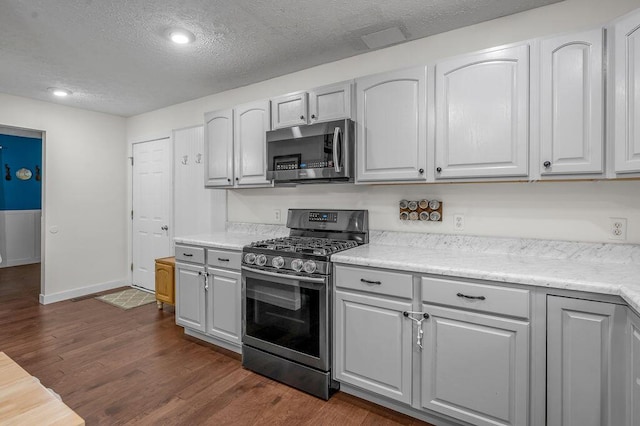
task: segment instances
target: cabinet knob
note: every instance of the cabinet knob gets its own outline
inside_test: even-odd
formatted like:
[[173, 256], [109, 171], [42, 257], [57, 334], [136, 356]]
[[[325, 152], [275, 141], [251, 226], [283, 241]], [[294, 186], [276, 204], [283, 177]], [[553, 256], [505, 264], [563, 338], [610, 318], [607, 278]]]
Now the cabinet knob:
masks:
[[551, 162], [549, 161], [545, 161], [543, 164], [543, 165], [545, 168], [549, 168], [551, 166]]
[[424, 169], [422, 168], [421, 168], [417, 171], [419, 171], [419, 174], [423, 174], [424, 173]]
[[436, 170], [438, 173], [441, 173], [442, 169], [441, 167], [437, 167]]
[[316, 117], [315, 114], [312, 114], [311, 117], [313, 119], [317, 118]]
[[226, 181], [231, 182], [231, 179], [229, 178], [226, 179], [228, 180]]
[[304, 118], [304, 115], [301, 115], [300, 118], [302, 120], [304, 120], [305, 116]]
[[237, 177], [234, 179], [237, 181], [240, 179]]

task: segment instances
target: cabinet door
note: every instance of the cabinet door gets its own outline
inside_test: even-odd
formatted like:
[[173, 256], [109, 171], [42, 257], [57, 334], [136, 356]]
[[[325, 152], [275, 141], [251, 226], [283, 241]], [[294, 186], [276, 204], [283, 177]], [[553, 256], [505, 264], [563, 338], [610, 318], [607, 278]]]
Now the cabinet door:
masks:
[[635, 11], [616, 22], [612, 32], [613, 33], [611, 50], [613, 51], [613, 72], [614, 86], [611, 92], [615, 94], [614, 117], [615, 171], [620, 173], [631, 172], [640, 172], [640, 111], [640, 11]]
[[576, 173], [601, 173], [603, 169], [603, 32], [601, 28], [591, 31], [543, 40], [541, 44], [541, 84], [540, 101], [541, 127], [540, 131], [541, 145], [541, 175]]
[[241, 345], [241, 276], [239, 272], [214, 269], [209, 269], [208, 274], [208, 288], [207, 301], [208, 305], [207, 320], [207, 333], [234, 344]]
[[419, 67], [410, 69], [366, 77], [356, 80], [357, 102], [357, 182], [380, 181], [425, 181], [426, 151], [426, 67]]
[[272, 125], [272, 129], [285, 128], [300, 125], [307, 124], [308, 96], [307, 92], [300, 92], [271, 99]]
[[620, 395], [618, 379], [624, 382], [625, 361], [620, 362], [620, 352], [624, 352], [624, 340], [620, 340], [624, 332], [626, 316], [625, 307], [613, 304], [552, 296], [547, 297], [547, 424], [562, 426], [612, 426], [624, 424], [625, 404], [624, 389]]
[[269, 101], [259, 101], [235, 107], [234, 112], [234, 146], [235, 168], [235, 181], [237, 185], [270, 185], [270, 181], [266, 179], [267, 164], [266, 155], [266, 131], [270, 130], [270, 114]]
[[460, 57], [436, 63], [436, 128], [435, 153], [436, 178], [456, 178], [522, 176], [528, 176], [529, 88], [529, 45], [508, 48]]
[[628, 409], [628, 426], [635, 426], [640, 424], [640, 318], [633, 313], [629, 312], [629, 329], [628, 338], [630, 339], [629, 346], [629, 355], [628, 384], [629, 399], [630, 403]]
[[352, 108], [352, 86], [350, 82], [321, 87], [309, 92], [309, 118], [310, 123], [315, 123], [352, 118], [351, 114]]
[[389, 298], [361, 295], [336, 290], [334, 334], [334, 376], [337, 381], [356, 386], [407, 404], [411, 403], [412, 326], [411, 321], [402, 316], [402, 311], [411, 310], [411, 302], [400, 302]]
[[155, 267], [155, 286], [156, 298], [158, 301], [175, 304], [174, 293], [174, 280], [175, 274], [173, 266], [156, 262]]
[[205, 114], [205, 186], [216, 187], [233, 186], [233, 124], [232, 109], [224, 110]]
[[176, 324], [195, 330], [205, 332], [205, 300], [204, 277], [204, 267], [200, 266], [188, 265], [180, 263], [176, 263], [176, 303], [175, 308]]
[[529, 357], [529, 323], [424, 304], [422, 310], [431, 316], [422, 323], [424, 334], [422, 357], [422, 407], [477, 425], [525, 425], [528, 421]]

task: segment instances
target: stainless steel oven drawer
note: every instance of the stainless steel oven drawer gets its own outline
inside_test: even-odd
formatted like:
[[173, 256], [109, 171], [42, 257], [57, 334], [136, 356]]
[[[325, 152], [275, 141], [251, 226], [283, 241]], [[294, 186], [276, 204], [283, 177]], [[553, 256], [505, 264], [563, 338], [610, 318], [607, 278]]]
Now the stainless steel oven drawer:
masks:
[[207, 249], [207, 263], [209, 266], [227, 268], [238, 270], [240, 270], [241, 266], [242, 253], [238, 251], [234, 251], [218, 249]]
[[205, 249], [202, 247], [187, 246], [181, 245], [176, 244], [175, 249], [175, 257], [176, 261], [188, 262], [192, 263], [205, 264]]

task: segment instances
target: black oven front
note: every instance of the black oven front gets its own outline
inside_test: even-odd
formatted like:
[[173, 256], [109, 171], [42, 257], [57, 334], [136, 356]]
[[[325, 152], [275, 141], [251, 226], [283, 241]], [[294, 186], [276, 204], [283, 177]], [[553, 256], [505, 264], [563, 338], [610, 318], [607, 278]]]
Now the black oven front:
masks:
[[309, 277], [270, 272], [243, 266], [242, 279], [243, 320], [242, 324], [243, 366], [259, 373], [296, 387], [322, 398], [328, 399], [331, 390], [338, 384], [331, 382], [330, 361], [330, 276], [320, 277]]
[[296, 362], [325, 371], [329, 370], [328, 319], [329, 296], [328, 287], [329, 277], [314, 278], [275, 273], [243, 267], [243, 343]]

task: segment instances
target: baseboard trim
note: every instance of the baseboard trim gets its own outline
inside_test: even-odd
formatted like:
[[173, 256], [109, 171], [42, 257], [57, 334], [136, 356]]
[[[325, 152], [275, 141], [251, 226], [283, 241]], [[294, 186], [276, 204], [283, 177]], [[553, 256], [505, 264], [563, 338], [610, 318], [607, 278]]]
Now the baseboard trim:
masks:
[[0, 268], [4, 268], [17, 266], [21, 266], [31, 264], [38, 263], [42, 262], [40, 257], [36, 258], [32, 258], [15, 260], [11, 260], [3, 259], [4, 261], [0, 264]]
[[129, 286], [130, 284], [124, 280], [119, 280], [117, 281], [112, 281], [79, 288], [51, 294], [43, 295], [45, 294], [40, 294], [39, 298], [40, 304], [45, 305], [91, 294], [120, 287]]

